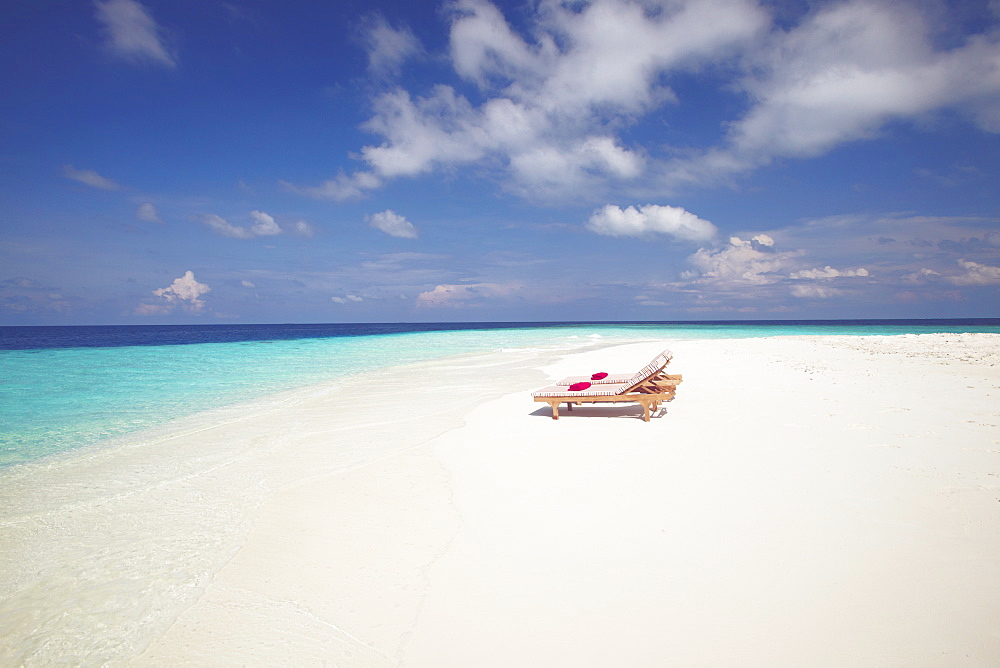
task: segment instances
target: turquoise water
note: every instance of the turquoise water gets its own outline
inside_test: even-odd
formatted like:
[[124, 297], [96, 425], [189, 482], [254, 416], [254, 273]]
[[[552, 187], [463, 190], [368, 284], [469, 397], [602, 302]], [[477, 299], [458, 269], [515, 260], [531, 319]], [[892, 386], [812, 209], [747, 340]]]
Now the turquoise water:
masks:
[[[583, 342], [696, 339], [828, 334], [872, 335], [943, 332], [1000, 332], [1000, 325], [955, 325], [943, 321], [932, 324], [855, 323], [838, 325], [766, 324], [686, 324], [572, 325], [470, 329], [282, 339], [275, 336], [266, 339], [172, 345], [126, 345], [110, 347], [59, 347], [0, 350], [0, 467], [30, 461], [160, 425], [177, 418], [315, 384], [336, 382], [338, 378], [402, 364], [460, 354], [521, 347], [542, 347], [556, 350]], [[276, 334], [275, 325], [266, 334]]]

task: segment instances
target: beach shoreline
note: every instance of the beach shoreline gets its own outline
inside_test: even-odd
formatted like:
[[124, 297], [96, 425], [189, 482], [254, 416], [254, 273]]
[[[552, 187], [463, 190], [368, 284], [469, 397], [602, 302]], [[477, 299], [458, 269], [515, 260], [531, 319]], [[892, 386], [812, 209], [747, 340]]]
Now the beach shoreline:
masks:
[[[322, 396], [293, 415], [277, 412], [203, 437], [280, 441], [271, 456], [244, 461], [248, 471], [269, 465], [266, 493], [256, 496], [226, 557], [192, 584], [189, 570], [172, 586], [189, 588], [174, 613], [152, 621], [107, 661], [134, 665], [299, 664], [440, 666], [449, 665], [684, 665], [825, 663], [979, 665], [1000, 660], [1000, 521], [996, 510], [1000, 494], [1000, 335], [941, 334], [888, 337], [820, 336], [598, 344], [568, 355], [503, 353], [427, 363], [415, 370], [384, 370], [381, 383], [397, 387], [395, 400], [379, 409], [364, 394], [335, 406]], [[666, 346], [676, 354], [669, 371], [685, 375], [676, 398], [645, 424], [637, 407], [590, 405], [551, 421], [547, 406], [531, 402], [530, 391], [564, 375], [637, 370]], [[260, 485], [262, 478], [221, 478], [241, 464], [231, 456], [217, 471], [176, 489], [209, 497], [221, 482]], [[357, 460], [332, 467], [323, 448], [351, 441], [361, 446]], [[59, 653], [57, 645], [22, 654], [11, 644], [4, 655], [38, 663]], [[371, 438], [386, 436], [412, 444], [369, 457]], [[444, 371], [453, 388], [427, 377]]]

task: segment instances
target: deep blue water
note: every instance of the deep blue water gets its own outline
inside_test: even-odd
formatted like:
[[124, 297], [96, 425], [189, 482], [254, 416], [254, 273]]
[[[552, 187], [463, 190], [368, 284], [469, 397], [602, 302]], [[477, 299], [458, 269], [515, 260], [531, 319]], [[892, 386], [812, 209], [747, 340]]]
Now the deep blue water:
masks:
[[856, 320], [765, 320], [628, 322], [503, 322], [307, 324], [158, 325], [88, 326], [32, 326], [0, 327], [0, 350], [16, 350], [83, 347], [149, 346], [366, 336], [429, 332], [479, 330], [576, 328], [584, 326], [667, 330], [687, 333], [697, 331], [707, 335], [722, 334], [727, 337], [772, 335], [776, 332], [815, 334], [823, 333], [884, 335], [889, 334], [950, 332], [1000, 332], [1000, 318], [971, 318], [964, 319]]
[[184, 416], [215, 409], [380, 368], [463, 353], [486, 352], [505, 348], [534, 347], [560, 350], [589, 336], [609, 340], [665, 340], [830, 334], [869, 335], [972, 332], [1000, 332], [1000, 319], [957, 320], [747, 321], [635, 323], [492, 323], [219, 325], [155, 326], [0, 327], [0, 467], [26, 462], [153, 427]]

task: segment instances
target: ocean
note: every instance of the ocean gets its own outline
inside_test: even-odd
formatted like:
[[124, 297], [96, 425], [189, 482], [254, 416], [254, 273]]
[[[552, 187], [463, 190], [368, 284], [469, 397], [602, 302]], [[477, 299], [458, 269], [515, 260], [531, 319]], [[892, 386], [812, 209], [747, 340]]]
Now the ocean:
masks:
[[833, 334], [848, 335], [884, 335], [973, 332], [1000, 332], [1000, 319], [965, 319], [961, 320], [889, 320], [675, 322], [347, 324], [25, 327], [0, 327], [0, 468], [23, 464], [139, 432], [191, 415], [394, 366], [464, 354], [515, 348], [541, 348], [554, 350], [580, 339], [604, 342]]

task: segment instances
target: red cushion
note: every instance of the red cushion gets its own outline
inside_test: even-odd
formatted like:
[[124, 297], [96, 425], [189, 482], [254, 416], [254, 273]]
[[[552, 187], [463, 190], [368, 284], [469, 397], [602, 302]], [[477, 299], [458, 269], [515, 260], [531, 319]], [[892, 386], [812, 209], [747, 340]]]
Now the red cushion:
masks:
[[606, 378], [609, 374], [605, 372], [600, 372], [592, 375], [591, 379], [594, 380], [600, 380]]
[[591, 387], [591, 383], [587, 382], [578, 382], [580, 383], [575, 383], [569, 386], [569, 391], [580, 391], [585, 390]]

